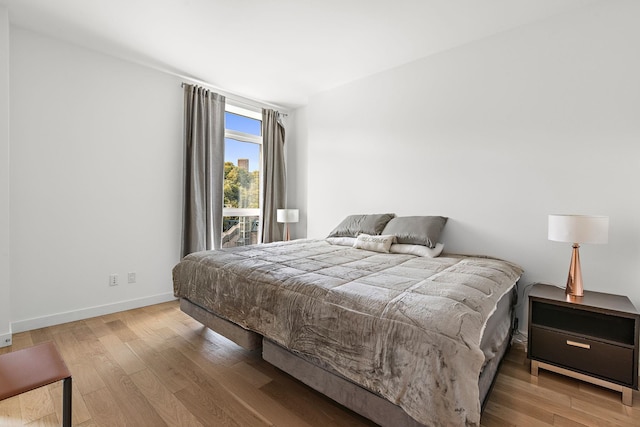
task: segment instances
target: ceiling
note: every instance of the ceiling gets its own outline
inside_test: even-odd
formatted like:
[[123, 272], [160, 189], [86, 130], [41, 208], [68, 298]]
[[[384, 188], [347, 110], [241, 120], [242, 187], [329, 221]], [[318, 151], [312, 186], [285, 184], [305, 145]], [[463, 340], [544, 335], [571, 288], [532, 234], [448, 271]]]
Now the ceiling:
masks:
[[233, 94], [290, 108], [306, 104], [311, 95], [454, 47], [592, 3], [597, 0], [0, 0], [0, 4], [8, 8], [10, 21], [14, 25], [201, 82]]

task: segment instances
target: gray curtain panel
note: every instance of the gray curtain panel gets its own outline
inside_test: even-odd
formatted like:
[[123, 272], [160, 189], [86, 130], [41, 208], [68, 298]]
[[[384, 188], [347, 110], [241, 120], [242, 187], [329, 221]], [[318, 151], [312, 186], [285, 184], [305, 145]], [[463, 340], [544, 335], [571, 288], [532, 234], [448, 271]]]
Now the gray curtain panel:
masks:
[[224, 163], [225, 97], [200, 87], [184, 84], [184, 172], [182, 256], [193, 252], [220, 248], [222, 231]]
[[285, 208], [285, 188], [286, 176], [284, 151], [285, 129], [279, 119], [279, 112], [263, 108], [262, 118], [263, 146], [263, 202], [261, 206], [263, 223], [262, 228], [262, 243], [268, 243], [283, 240], [283, 225], [276, 222], [277, 209]]

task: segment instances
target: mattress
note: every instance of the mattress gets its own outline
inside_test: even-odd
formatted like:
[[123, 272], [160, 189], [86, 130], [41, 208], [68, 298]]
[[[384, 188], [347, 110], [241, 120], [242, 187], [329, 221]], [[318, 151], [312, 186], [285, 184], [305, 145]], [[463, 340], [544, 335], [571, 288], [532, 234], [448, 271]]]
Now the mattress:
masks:
[[496, 331], [508, 330], [509, 321], [487, 322], [499, 309], [499, 302], [512, 289], [523, 270], [509, 262], [484, 257], [446, 256], [430, 258], [399, 254], [386, 254], [332, 245], [322, 240], [305, 240], [197, 253], [187, 256], [174, 269], [174, 293], [240, 326], [264, 336], [279, 345], [381, 396], [404, 409], [414, 419], [425, 425], [440, 425], [444, 419], [447, 425], [479, 425], [481, 396], [477, 381], [487, 360], [493, 357], [491, 348]]

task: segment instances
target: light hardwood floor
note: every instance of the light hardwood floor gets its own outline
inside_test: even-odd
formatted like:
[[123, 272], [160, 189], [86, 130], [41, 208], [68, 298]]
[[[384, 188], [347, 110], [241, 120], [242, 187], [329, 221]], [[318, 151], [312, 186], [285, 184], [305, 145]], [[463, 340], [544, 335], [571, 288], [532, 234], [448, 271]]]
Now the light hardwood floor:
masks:
[[[73, 425], [92, 426], [374, 426], [371, 422], [347, 410], [298, 382], [262, 360], [258, 352], [246, 351], [206, 328], [181, 312], [176, 301], [13, 335], [13, 347], [0, 349], [0, 354], [51, 340], [55, 341], [73, 376]], [[527, 359], [522, 347], [513, 347], [505, 359], [482, 418], [482, 426], [640, 426], [640, 394], [634, 391], [634, 407], [621, 405], [620, 394], [544, 371], [536, 378], [529, 375]], [[58, 383], [0, 402], [0, 426], [60, 426], [63, 387]]]

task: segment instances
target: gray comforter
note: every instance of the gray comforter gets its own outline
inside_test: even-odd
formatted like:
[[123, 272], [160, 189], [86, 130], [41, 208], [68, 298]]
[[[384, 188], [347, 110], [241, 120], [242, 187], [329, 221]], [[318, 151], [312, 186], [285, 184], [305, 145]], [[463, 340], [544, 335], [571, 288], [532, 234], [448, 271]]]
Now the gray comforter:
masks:
[[411, 416], [425, 425], [480, 425], [480, 410], [478, 379], [485, 359], [480, 345], [485, 323], [501, 297], [512, 288], [523, 271], [517, 266], [505, 261], [480, 257], [444, 256], [433, 258], [396, 254], [385, 254], [330, 244], [323, 240], [300, 240], [189, 254], [175, 267], [173, 273], [175, 296], [187, 299], [245, 328], [255, 331], [321, 366], [329, 368], [400, 406]]

